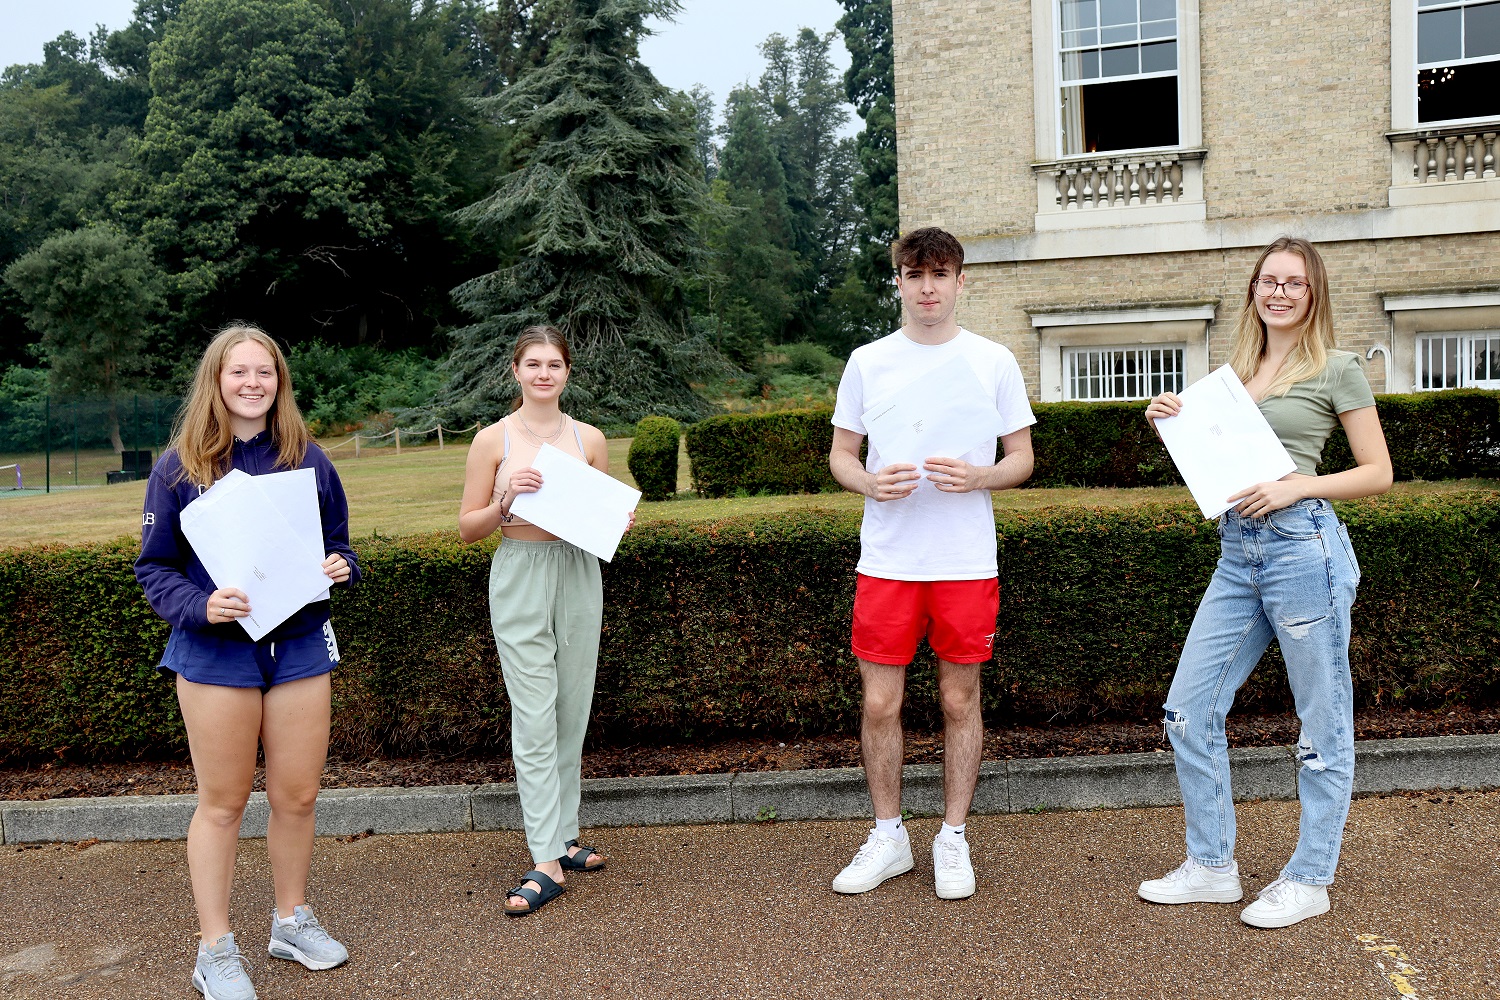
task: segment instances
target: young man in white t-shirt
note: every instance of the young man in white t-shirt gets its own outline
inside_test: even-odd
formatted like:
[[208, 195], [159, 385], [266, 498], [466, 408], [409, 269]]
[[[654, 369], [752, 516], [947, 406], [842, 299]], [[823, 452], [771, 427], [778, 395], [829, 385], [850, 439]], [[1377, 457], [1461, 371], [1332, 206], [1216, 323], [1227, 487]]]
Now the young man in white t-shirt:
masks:
[[[998, 610], [997, 550], [991, 491], [1017, 486], [1031, 474], [1033, 462], [1029, 427], [1034, 421], [1019, 366], [1009, 349], [958, 327], [954, 307], [964, 284], [962, 246], [941, 228], [910, 231], [893, 245], [892, 256], [906, 320], [901, 330], [852, 352], [838, 391], [830, 467], [842, 486], [865, 496], [851, 645], [859, 661], [863, 687], [862, 754], [877, 825], [852, 861], [832, 882], [835, 892], [862, 893], [914, 867], [910, 843], [901, 815], [903, 744], [901, 713], [906, 673], [920, 639], [926, 637], [938, 659], [938, 680], [944, 716], [945, 821], [933, 844], [935, 890], [939, 898], [964, 898], [974, 893], [974, 875], [964, 831], [982, 756], [981, 665], [992, 657]], [[866, 431], [863, 417], [874, 405], [897, 397], [912, 381], [957, 357], [966, 359], [1000, 413], [1003, 457], [997, 464], [994, 440], [962, 456], [931, 456], [922, 466], [885, 462], [872, 446], [863, 466], [858, 456]]]

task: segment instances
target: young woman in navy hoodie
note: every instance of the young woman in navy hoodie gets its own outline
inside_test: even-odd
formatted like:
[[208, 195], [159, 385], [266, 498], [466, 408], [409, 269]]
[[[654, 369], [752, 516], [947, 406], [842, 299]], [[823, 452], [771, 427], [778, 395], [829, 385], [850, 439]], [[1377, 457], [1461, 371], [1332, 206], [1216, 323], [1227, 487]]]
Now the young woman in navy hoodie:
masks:
[[229, 902], [241, 820], [254, 780], [258, 746], [264, 747], [266, 788], [270, 809], [267, 843], [276, 894], [268, 950], [272, 957], [294, 960], [311, 969], [331, 968], [347, 960], [347, 950], [323, 929], [305, 900], [316, 821], [314, 811], [330, 733], [330, 674], [339, 657], [326, 600], [313, 601], [260, 640], [253, 642], [238, 622], [250, 612], [247, 596], [238, 589], [216, 587], [180, 530], [180, 512], [233, 468], [253, 475], [307, 468], [314, 469], [324, 540], [323, 570], [333, 584], [352, 585], [361, 575], [348, 539], [347, 502], [332, 462], [313, 441], [294, 401], [286, 361], [274, 340], [257, 328], [233, 325], [218, 334], [205, 351], [170, 446], [153, 469], [146, 493], [141, 552], [134, 569], [153, 609], [173, 626], [159, 669], [173, 674], [198, 786], [198, 804], [188, 832], [187, 850], [193, 893], [202, 933], [192, 984], [209, 1000], [254, 1000], [255, 994], [229, 925]]

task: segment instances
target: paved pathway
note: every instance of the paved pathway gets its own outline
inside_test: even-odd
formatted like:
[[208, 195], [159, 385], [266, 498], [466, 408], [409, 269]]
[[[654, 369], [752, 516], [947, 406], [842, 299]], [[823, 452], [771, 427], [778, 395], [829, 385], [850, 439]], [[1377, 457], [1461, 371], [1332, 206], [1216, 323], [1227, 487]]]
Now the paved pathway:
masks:
[[[1136, 900], [1134, 884], [1176, 865], [1181, 855], [1181, 810], [1153, 809], [981, 816], [968, 826], [979, 867], [979, 894], [967, 901], [940, 902], [932, 895], [926, 845], [938, 821], [914, 821], [918, 869], [862, 897], [837, 897], [826, 885], [864, 836], [864, 823], [842, 822], [611, 829], [586, 838], [613, 853], [610, 870], [574, 877], [569, 894], [532, 918], [506, 918], [497, 909], [524, 866], [522, 838], [514, 833], [443, 834], [318, 841], [313, 902], [356, 957], [344, 968], [316, 974], [264, 956], [269, 877], [263, 841], [243, 841], [234, 919], [262, 999], [401, 997], [677, 998], [1056, 997], [1185, 998], [1391, 998], [1500, 999], [1500, 792], [1356, 799], [1332, 913], [1281, 932], [1242, 926], [1233, 905], [1158, 907]], [[145, 998], [196, 996], [188, 983], [194, 926], [182, 843], [4, 846], [0, 856], [0, 997]], [[1265, 802], [1240, 805], [1240, 865], [1250, 891], [1273, 878], [1295, 839], [1296, 803]]]

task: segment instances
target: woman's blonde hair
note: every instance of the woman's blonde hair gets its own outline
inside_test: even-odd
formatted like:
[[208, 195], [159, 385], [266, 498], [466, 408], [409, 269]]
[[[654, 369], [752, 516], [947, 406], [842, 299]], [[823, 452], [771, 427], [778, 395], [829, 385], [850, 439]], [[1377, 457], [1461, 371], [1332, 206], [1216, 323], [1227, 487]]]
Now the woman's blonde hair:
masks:
[[208, 487], [229, 471], [234, 440], [229, 413], [223, 399], [219, 381], [230, 351], [240, 344], [253, 341], [263, 347], [273, 359], [277, 382], [275, 399], [267, 416], [267, 426], [278, 451], [277, 465], [288, 470], [300, 468], [312, 439], [293, 397], [289, 368], [282, 351], [270, 336], [255, 326], [234, 324], [222, 329], [207, 346], [196, 371], [188, 399], [177, 417], [169, 447], [175, 449], [182, 466], [177, 481], [185, 480]]
[[1295, 384], [1320, 375], [1326, 370], [1329, 354], [1335, 344], [1326, 268], [1318, 252], [1310, 242], [1300, 238], [1284, 236], [1277, 239], [1262, 251], [1245, 286], [1243, 302], [1231, 342], [1229, 363], [1242, 382], [1248, 382], [1256, 373], [1264, 357], [1267, 346], [1266, 329], [1257, 311], [1253, 283], [1270, 255], [1281, 252], [1294, 253], [1304, 260], [1311, 302], [1297, 342], [1264, 396], [1282, 396]]

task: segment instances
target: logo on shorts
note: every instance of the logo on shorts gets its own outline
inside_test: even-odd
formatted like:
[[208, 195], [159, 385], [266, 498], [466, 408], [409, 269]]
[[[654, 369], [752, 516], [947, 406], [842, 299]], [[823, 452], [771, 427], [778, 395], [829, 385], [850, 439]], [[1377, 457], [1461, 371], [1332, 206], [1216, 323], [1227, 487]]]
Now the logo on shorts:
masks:
[[997, 634], [993, 632], [984, 637], [986, 648], [992, 651], [995, 638]]
[[330, 662], [339, 662], [340, 657], [334, 632], [330, 621], [324, 623], [323, 632]]
[[913, 425], [913, 429], [915, 433], [921, 433], [923, 430], [924, 420], [916, 420]]
[[143, 516], [143, 526], [149, 526], [154, 525], [155, 521], [154, 512], [145, 512]]

